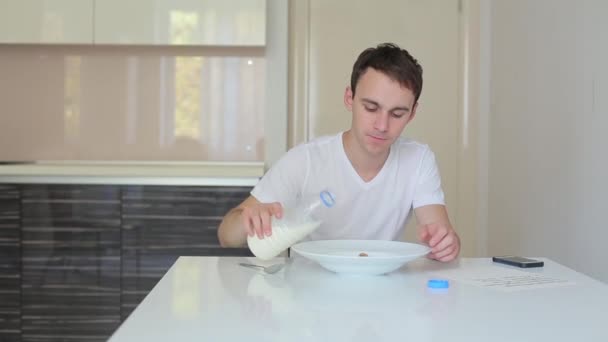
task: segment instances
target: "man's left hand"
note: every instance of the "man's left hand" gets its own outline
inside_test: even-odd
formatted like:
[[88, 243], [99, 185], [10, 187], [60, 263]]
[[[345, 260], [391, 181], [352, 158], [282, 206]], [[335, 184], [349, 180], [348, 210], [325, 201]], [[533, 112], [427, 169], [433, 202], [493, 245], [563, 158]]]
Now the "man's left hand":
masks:
[[422, 225], [418, 230], [419, 240], [426, 244], [432, 249], [428, 256], [429, 258], [443, 262], [448, 262], [454, 260], [458, 255], [460, 251], [460, 240], [457, 234], [449, 224], [435, 223]]

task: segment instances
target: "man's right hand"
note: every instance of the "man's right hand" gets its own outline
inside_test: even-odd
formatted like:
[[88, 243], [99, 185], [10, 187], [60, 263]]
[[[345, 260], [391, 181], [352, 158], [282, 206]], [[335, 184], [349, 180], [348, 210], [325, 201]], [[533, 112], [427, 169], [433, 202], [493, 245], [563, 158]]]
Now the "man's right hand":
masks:
[[272, 234], [271, 222], [273, 216], [280, 219], [283, 214], [283, 210], [282, 206], [278, 201], [273, 203], [258, 203], [243, 207], [241, 215], [244, 227], [248, 236], [252, 236], [256, 235], [261, 239]]

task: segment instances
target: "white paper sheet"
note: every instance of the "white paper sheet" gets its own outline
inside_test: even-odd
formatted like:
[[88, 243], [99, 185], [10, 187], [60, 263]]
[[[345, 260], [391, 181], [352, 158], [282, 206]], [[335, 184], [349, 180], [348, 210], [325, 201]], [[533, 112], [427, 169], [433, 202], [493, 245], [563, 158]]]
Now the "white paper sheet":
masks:
[[435, 273], [439, 276], [451, 279], [452, 280], [468, 284], [488, 288], [492, 288], [504, 291], [513, 291], [535, 289], [558, 287], [575, 285], [575, 282], [565, 279], [561, 279], [545, 275], [541, 273], [527, 272], [496, 265], [485, 265], [472, 267], [465, 269], [441, 271]]

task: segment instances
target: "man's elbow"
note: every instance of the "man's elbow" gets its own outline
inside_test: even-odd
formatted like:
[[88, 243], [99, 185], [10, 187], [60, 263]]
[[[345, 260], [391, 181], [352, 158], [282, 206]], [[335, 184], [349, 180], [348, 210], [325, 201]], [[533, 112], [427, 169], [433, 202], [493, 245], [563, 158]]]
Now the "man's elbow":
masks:
[[243, 244], [237, 240], [235, 240], [235, 236], [232, 236], [228, 230], [228, 229], [229, 228], [220, 226], [218, 230], [218, 240], [221, 248], [235, 248], [242, 247]]
[[224, 236], [222, 227], [221, 224], [219, 228], [217, 234], [220, 246], [220, 247], [225, 248], [231, 247], [225, 236]]
[[245, 243], [241, 243], [237, 242], [222, 238], [221, 236], [218, 236], [219, 243], [221, 248], [241, 248], [246, 246], [246, 241]]
[[218, 238], [220, 247], [224, 248], [228, 247], [226, 243], [220, 234], [218, 232]]
[[237, 235], [238, 225], [234, 225], [237, 221], [238, 217], [236, 217], [240, 212], [238, 207], [231, 210], [225, 215], [220, 224], [218, 228], [217, 234], [220, 246], [223, 248], [233, 248], [242, 247], [243, 242], [239, 238]]
[[233, 248], [240, 247], [236, 245], [228, 240], [224, 238], [220, 235], [221, 236], [218, 236], [219, 243], [221, 248]]

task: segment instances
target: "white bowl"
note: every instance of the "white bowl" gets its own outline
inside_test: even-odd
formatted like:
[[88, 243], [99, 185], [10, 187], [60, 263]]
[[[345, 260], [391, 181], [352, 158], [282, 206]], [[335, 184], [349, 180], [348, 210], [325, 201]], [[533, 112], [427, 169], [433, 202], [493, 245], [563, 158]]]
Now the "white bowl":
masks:
[[298, 254], [317, 262], [323, 267], [331, 271], [338, 273], [376, 275], [388, 273], [398, 269], [408, 262], [429, 253], [430, 248], [423, 245], [396, 241], [374, 240], [321, 240], [298, 243], [291, 248]]

